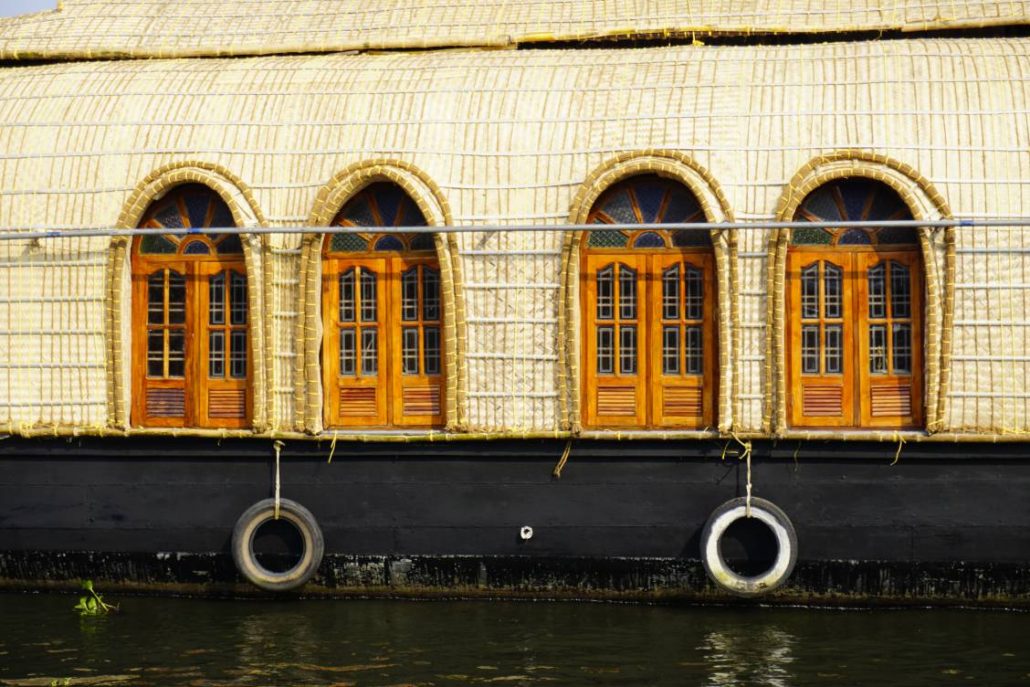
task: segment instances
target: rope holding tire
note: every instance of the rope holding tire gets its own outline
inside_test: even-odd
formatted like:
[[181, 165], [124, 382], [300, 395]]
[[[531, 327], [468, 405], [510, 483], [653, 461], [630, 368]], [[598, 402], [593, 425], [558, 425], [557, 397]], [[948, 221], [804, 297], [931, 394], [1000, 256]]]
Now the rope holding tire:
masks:
[[[268, 498], [254, 504], [241, 515], [233, 530], [231, 548], [235, 565], [242, 576], [257, 587], [270, 591], [288, 591], [304, 585], [317, 571], [324, 554], [324, 542], [321, 530], [316, 520], [309, 510], [293, 500]], [[296, 528], [303, 542], [303, 552], [299, 561], [289, 570], [277, 572], [265, 568], [258, 560], [253, 547], [256, 533], [263, 524], [276, 519], [286, 520]]]
[[[796, 564], [798, 547], [796, 532], [789, 518], [779, 507], [767, 500], [755, 497], [739, 497], [727, 501], [714, 510], [706, 523], [701, 535], [701, 557], [708, 576], [716, 585], [735, 595], [743, 597], [756, 597], [774, 590], [783, 584], [791, 575]], [[758, 519], [770, 529], [777, 541], [777, 556], [772, 566], [764, 572], [753, 576], [742, 576], [730, 569], [723, 558], [721, 550], [721, 540], [729, 526], [738, 520], [748, 517]]]

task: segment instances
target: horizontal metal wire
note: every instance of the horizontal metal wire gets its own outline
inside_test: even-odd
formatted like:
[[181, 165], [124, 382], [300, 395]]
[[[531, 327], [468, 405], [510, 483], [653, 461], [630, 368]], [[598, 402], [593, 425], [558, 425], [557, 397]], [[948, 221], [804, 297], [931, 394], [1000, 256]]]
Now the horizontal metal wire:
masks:
[[483, 225], [382, 227], [303, 226], [277, 227], [224, 227], [197, 229], [123, 229], [108, 227], [95, 228], [39, 226], [8, 228], [0, 232], [0, 240], [29, 240], [54, 238], [125, 237], [153, 235], [262, 234], [290, 235], [295, 234], [405, 233], [428, 234], [438, 233], [549, 232], [630, 230], [708, 231], [717, 230], [762, 231], [793, 228], [829, 228], [836, 229], [859, 228], [871, 229], [886, 228], [986, 228], [1009, 229], [1030, 227], [1030, 217], [924, 220], [900, 220], [817, 222], [795, 221], [761, 221], [705, 223], [579, 224]]

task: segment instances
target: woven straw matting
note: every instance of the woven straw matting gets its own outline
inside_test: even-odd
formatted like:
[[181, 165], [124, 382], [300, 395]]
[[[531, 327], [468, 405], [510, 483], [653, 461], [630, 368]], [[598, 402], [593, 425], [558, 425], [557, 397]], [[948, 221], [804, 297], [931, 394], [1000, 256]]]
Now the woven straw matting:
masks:
[[[100, 227], [125, 222], [173, 178], [207, 178], [225, 194], [244, 224], [301, 225], [316, 217], [319, 200], [344, 171], [377, 161], [417, 171], [430, 199], [457, 225], [566, 223], [614, 162], [659, 169], [664, 159], [681, 161], [717, 189], [721, 214], [741, 220], [771, 220], [809, 180], [844, 174], [889, 179], [922, 218], [1030, 216], [1029, 39], [977, 39], [790, 46], [510, 52], [483, 51], [62, 64], [0, 69], [0, 227]], [[0, 246], [0, 421], [16, 432], [52, 427], [105, 432], [126, 422], [129, 336], [124, 252], [111, 251], [109, 239], [7, 241]], [[562, 304], [566, 238], [560, 233], [479, 232], [448, 238], [454, 295], [456, 354], [447, 401], [449, 425], [479, 431], [558, 432], [578, 422], [577, 335]], [[956, 230], [950, 261], [947, 231], [928, 232], [922, 246], [928, 258], [928, 321], [937, 332], [927, 346], [928, 421], [932, 430], [1000, 435], [1030, 432], [1030, 231]], [[318, 429], [317, 330], [319, 299], [303, 297], [310, 265], [298, 235], [275, 235], [247, 243], [263, 370], [255, 376], [255, 422], [277, 431]], [[743, 432], [779, 429], [783, 405], [772, 293], [782, 293], [781, 245], [767, 232], [738, 232], [718, 262], [727, 313], [720, 312], [723, 371], [718, 426]]]
[[709, 34], [814, 33], [896, 30], [909, 31], [1025, 24], [1030, 16], [1030, 1], [900, 0], [891, 3], [883, 0], [650, 0], [639, 2], [612, 0], [482, 0], [478, 2], [441, 2], [437, 0], [152, 0], [65, 0], [61, 10], [0, 21], [0, 59], [49, 58], [95, 58], [126, 56], [171, 57], [269, 54], [391, 48], [498, 46], [554, 41], [643, 36], [703, 38]]

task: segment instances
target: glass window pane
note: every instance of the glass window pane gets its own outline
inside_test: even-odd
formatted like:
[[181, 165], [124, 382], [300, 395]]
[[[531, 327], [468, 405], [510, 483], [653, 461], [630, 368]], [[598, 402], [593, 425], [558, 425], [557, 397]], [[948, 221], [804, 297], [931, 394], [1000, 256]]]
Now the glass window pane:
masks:
[[679, 374], [680, 368], [680, 328], [677, 326], [663, 328], [662, 352], [663, 374]]
[[164, 339], [165, 331], [161, 329], [148, 332], [147, 339], [147, 375], [153, 377], [164, 377]]
[[637, 370], [637, 331], [635, 326], [622, 326], [619, 328], [620, 338], [620, 372], [623, 374], [636, 374]]
[[908, 268], [904, 265], [891, 261], [891, 310], [894, 318], [911, 318], [911, 285]]
[[703, 374], [703, 344], [702, 327], [698, 326], [688, 326], [685, 331], [686, 337], [686, 354], [685, 358], [686, 364], [686, 374], [699, 375]]
[[361, 364], [363, 376], [373, 376], [377, 375], [378, 369], [378, 343], [377, 328], [373, 327], [368, 327], [361, 330]]
[[225, 377], [225, 336], [224, 331], [209, 331], [209, 348], [208, 352], [209, 366], [209, 377], [219, 379]]
[[801, 292], [802, 318], [807, 319], [817, 319], [819, 316], [819, 292], [818, 281], [819, 263], [815, 263], [802, 269], [801, 276]]
[[439, 272], [423, 266], [423, 319], [427, 321], [438, 321], [440, 318], [440, 281]]
[[819, 327], [816, 325], [807, 325], [802, 327], [801, 347], [802, 363], [802, 372], [806, 374], [819, 374], [819, 369], [820, 350], [819, 337]]
[[912, 370], [912, 340], [911, 325], [907, 324], [894, 324], [892, 333], [893, 339], [892, 344], [893, 366], [893, 372], [896, 374], [911, 374]]
[[597, 372], [600, 374], [610, 374], [614, 372], [614, 328], [610, 326], [597, 327]]
[[233, 331], [230, 338], [231, 342], [230, 359], [230, 376], [235, 379], [245, 379], [247, 376], [247, 331]]
[[342, 328], [339, 333], [339, 375], [353, 376], [356, 375], [356, 353], [355, 330], [352, 328]]
[[152, 274], [148, 277], [147, 298], [148, 323], [153, 324], [164, 324], [164, 283], [165, 271], [161, 270]]
[[703, 282], [703, 274], [701, 270], [691, 267], [687, 267], [685, 274], [685, 304], [686, 318], [689, 320], [701, 320], [703, 316], [704, 293]]
[[619, 308], [620, 318], [627, 320], [632, 320], [636, 319], [637, 300], [637, 293], [636, 272], [624, 266], [620, 266], [619, 273]]
[[355, 269], [352, 268], [339, 277], [339, 322], [353, 322], [355, 318]]
[[406, 321], [417, 321], [419, 316], [418, 287], [418, 268], [413, 268], [402, 274], [402, 319]]
[[842, 373], [843, 358], [842, 339], [842, 325], [827, 325], [824, 330], [825, 341], [824, 348], [825, 374], [838, 374]]
[[169, 271], [168, 278], [168, 321], [172, 324], [185, 324], [186, 281], [184, 276], [174, 271]]
[[886, 290], [884, 265], [882, 263], [869, 269], [867, 274], [868, 286], [868, 309], [870, 318], [878, 319], [886, 317]]
[[654, 232], [646, 232], [637, 236], [634, 242], [634, 247], [639, 248], [664, 248], [666, 244], [664, 238], [660, 235]]
[[596, 319], [601, 320], [609, 320], [614, 319], [614, 268], [611, 264], [597, 272], [597, 310]]
[[828, 262], [824, 263], [824, 312], [826, 318], [834, 319], [842, 317], [842, 294], [843, 270], [839, 267]]
[[247, 277], [232, 271], [231, 276], [231, 324], [236, 325], [242, 325], [247, 323], [248, 308], [247, 293]]
[[402, 331], [402, 366], [403, 374], [408, 375], [417, 375], [419, 372], [419, 330], [416, 326], [411, 328], [404, 328]]
[[870, 355], [869, 368], [871, 374], [886, 374], [888, 370], [887, 365], [887, 352], [886, 329], [885, 325], [874, 325], [870, 327], [869, 336], [869, 357]]
[[377, 278], [375, 274], [363, 268], [360, 275], [361, 291], [361, 320], [364, 322], [375, 322], [377, 319]]
[[184, 377], [185, 339], [184, 331], [180, 330], [172, 330], [168, 332], [168, 377]]
[[423, 354], [424, 358], [424, 366], [425, 374], [430, 375], [440, 374], [441, 360], [440, 331], [439, 327], [425, 327], [423, 332], [424, 340]]
[[662, 295], [663, 319], [679, 320], [680, 316], [680, 270], [679, 265], [675, 265], [664, 271], [662, 278]]
[[225, 282], [224, 273], [212, 276], [209, 280], [209, 323], [213, 325], [220, 325], [225, 323]]

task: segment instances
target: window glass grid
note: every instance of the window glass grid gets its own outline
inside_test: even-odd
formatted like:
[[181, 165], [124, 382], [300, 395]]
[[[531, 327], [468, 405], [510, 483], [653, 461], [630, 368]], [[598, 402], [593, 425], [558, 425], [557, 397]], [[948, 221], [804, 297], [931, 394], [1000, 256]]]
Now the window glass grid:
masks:
[[681, 344], [680, 346], [680, 326], [663, 326], [662, 351], [663, 374], [679, 374], [680, 370]]
[[687, 375], [703, 375], [703, 370], [704, 355], [703, 346], [703, 329], [699, 326], [687, 326], [685, 332], [686, 336], [685, 357], [685, 370]]
[[801, 347], [802, 369], [803, 373], [808, 374], [818, 374], [820, 371], [820, 353], [819, 349], [820, 327], [817, 325], [803, 325], [801, 333]]
[[801, 297], [802, 319], [817, 319], [819, 316], [819, 286], [818, 282], [819, 264], [816, 263], [802, 269], [801, 276]]
[[363, 376], [376, 376], [378, 372], [378, 331], [376, 327], [364, 327], [361, 331], [361, 371]]
[[703, 274], [701, 270], [688, 266], [685, 270], [684, 276], [685, 280], [685, 293], [684, 302], [686, 319], [691, 320], [700, 320], [703, 318], [704, 298], [704, 293]]
[[637, 370], [637, 328], [633, 325], [621, 325], [619, 329], [620, 338], [619, 343], [620, 374], [636, 374]]
[[404, 375], [419, 375], [419, 329], [416, 327], [406, 327], [402, 329], [402, 370]]

